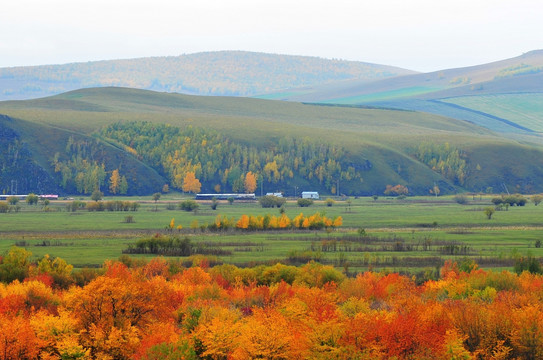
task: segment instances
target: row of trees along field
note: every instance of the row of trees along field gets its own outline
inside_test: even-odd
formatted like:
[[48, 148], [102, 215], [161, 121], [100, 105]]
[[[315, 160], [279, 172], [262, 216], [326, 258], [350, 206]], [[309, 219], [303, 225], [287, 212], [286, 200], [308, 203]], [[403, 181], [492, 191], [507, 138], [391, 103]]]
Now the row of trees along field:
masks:
[[113, 124], [102, 129], [101, 134], [105, 139], [129, 152], [156, 169], [168, 179], [174, 188], [182, 189], [187, 175], [192, 173], [202, 184], [203, 188], [207, 190], [242, 192], [246, 189], [247, 173], [252, 173], [266, 182], [280, 187], [291, 188], [290, 183], [297, 177], [312, 182], [335, 194], [335, 185], [339, 179], [349, 181], [362, 179], [361, 173], [345, 160], [346, 154], [344, 149], [307, 138], [300, 139], [291, 137], [282, 138], [274, 147], [261, 148], [236, 143], [215, 131], [189, 126], [183, 128], [146, 122], [125, 122]]
[[442, 360], [463, 359], [543, 359], [543, 276], [525, 271], [519, 274], [478, 270], [475, 264], [445, 263], [439, 279], [417, 284], [413, 278], [391, 273], [365, 272], [351, 279], [331, 267], [312, 262], [300, 267], [279, 264], [244, 268], [228, 265], [209, 267], [205, 257], [195, 255], [185, 264], [178, 259], [169, 261], [159, 257], [148, 261], [124, 256], [118, 261], [108, 262], [100, 269], [85, 269], [75, 273], [64, 260], [47, 257], [31, 262], [31, 253], [21, 248], [13, 248], [0, 262], [0, 359], [139, 359], [143, 360], [174, 359], [432, 359]]

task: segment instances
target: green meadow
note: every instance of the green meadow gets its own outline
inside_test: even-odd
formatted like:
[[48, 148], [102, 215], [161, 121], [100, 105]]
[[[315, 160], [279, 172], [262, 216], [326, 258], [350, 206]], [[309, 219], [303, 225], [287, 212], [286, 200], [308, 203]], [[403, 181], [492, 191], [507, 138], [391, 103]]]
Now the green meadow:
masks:
[[501, 94], [481, 96], [470, 96], [449, 98], [442, 101], [458, 105], [486, 113], [506, 119], [537, 132], [543, 132], [543, 126], [541, 119], [543, 115], [543, 94], [539, 93], [523, 93], [519, 94]]
[[[493, 206], [488, 195], [469, 196], [467, 205], [457, 204], [452, 197], [409, 197], [402, 199], [389, 197], [337, 199], [333, 206], [327, 206], [324, 200], [315, 201], [310, 207], [299, 208], [294, 200], [288, 200], [284, 208], [290, 219], [302, 212], [308, 216], [318, 212], [330, 218], [342, 216], [343, 226], [332, 230], [243, 231], [232, 229], [221, 231], [202, 230], [201, 225], [212, 224], [218, 215], [238, 219], [243, 215], [280, 215], [277, 208], [263, 208], [256, 202], [220, 202], [216, 210], [211, 209], [210, 202], [200, 202], [198, 211], [192, 212], [179, 210], [177, 203], [187, 198], [180, 194], [163, 195], [156, 204], [150, 197], [138, 197], [124, 198], [142, 204], [138, 211], [114, 212], [90, 212], [84, 209], [72, 212], [66, 210], [67, 201], [52, 201], [47, 212], [41, 204], [34, 206], [21, 203], [19, 211], [0, 214], [0, 253], [5, 253], [14, 245], [25, 247], [37, 258], [47, 254], [65, 259], [77, 268], [99, 266], [108, 259], [118, 259], [129, 246], [142, 239], [149, 239], [157, 234], [188, 238], [193, 245], [204, 245], [210, 249], [222, 251], [216, 255], [209, 255], [214, 261], [245, 266], [278, 262], [298, 264], [313, 260], [328, 264], [353, 272], [370, 269], [386, 269], [411, 273], [438, 268], [447, 258], [459, 261], [474, 260], [483, 268], [512, 268], [515, 260], [522, 256], [543, 256], [541, 241], [543, 237], [543, 207], [529, 202], [523, 207], [510, 207], [506, 210], [496, 211], [490, 220], [483, 212], [486, 207]], [[129, 256], [150, 258], [157, 255], [148, 253]], [[175, 228], [170, 230], [169, 225], [174, 218]], [[172, 257], [187, 261], [186, 257]]]

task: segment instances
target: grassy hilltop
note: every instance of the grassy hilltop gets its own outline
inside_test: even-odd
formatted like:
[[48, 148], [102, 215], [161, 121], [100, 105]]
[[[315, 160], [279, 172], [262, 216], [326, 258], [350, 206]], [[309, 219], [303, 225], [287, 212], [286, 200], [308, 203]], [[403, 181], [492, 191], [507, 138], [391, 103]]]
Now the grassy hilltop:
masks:
[[[4, 163], [12, 165], [11, 175], [2, 177], [2, 190], [9, 190], [10, 180], [18, 174], [24, 179], [25, 164], [30, 161], [48, 175], [48, 180], [26, 186], [26, 191], [60, 191], [61, 173], [55, 171], [55, 153], [75, 167], [74, 153], [67, 153], [67, 143], [72, 141], [72, 150], [79, 145], [80, 163], [87, 155], [87, 165], [103, 166], [107, 191], [107, 179], [115, 168], [127, 177], [130, 193], [149, 194], [160, 190], [164, 184], [173, 182], [166, 169], [151, 162], [149, 155], [127, 151], [127, 144], [103, 136], [104, 127], [114, 124], [142, 121], [184, 129], [188, 126], [210, 132], [206, 137], [216, 136], [248, 153], [278, 155], [281, 139], [306, 139], [311, 144], [333, 148], [341, 153], [341, 172], [350, 167], [360, 176], [351, 178], [344, 174], [340, 178], [340, 192], [346, 194], [382, 194], [386, 185], [402, 184], [408, 187], [411, 194], [427, 194], [436, 183], [444, 194], [464, 189], [480, 191], [492, 186], [496, 192], [505, 184], [510, 191], [535, 192], [543, 191], [540, 161], [542, 153], [539, 145], [509, 139], [486, 129], [466, 122], [417, 112], [314, 105], [254, 99], [225, 97], [203, 97], [162, 93], [122, 88], [97, 88], [74, 91], [48, 98], [0, 103], [1, 127], [12, 130], [14, 134], [12, 141], [26, 149], [27, 158], [25, 163], [14, 161], [10, 154], [4, 154]], [[337, 181], [332, 175], [327, 184], [315, 177], [309, 178], [293, 170], [292, 177], [282, 173], [280, 182], [264, 181], [266, 191], [294, 192], [294, 187], [319, 190], [330, 194]], [[237, 170], [242, 173], [259, 168], [249, 160]], [[214, 182], [203, 183], [202, 191], [213, 192]], [[230, 190], [233, 178], [224, 183], [223, 191]]]

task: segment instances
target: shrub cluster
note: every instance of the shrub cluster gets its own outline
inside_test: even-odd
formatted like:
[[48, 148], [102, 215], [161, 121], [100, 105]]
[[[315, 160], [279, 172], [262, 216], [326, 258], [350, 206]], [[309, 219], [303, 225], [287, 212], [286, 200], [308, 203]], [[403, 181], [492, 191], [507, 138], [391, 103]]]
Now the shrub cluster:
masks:
[[174, 236], [166, 236], [158, 234], [150, 238], [140, 239], [134, 244], [130, 244], [127, 249], [123, 250], [123, 254], [153, 254], [165, 256], [190, 256], [195, 254], [206, 255], [231, 255], [232, 251], [225, 250], [220, 247], [209, 246], [205, 244], [192, 242], [188, 237], [181, 238]]
[[303, 207], [308, 207], [312, 205], [314, 203], [312, 199], [305, 198], [301, 198], [297, 200], [297, 202], [298, 206]]
[[[279, 216], [270, 216], [269, 214], [264, 216], [242, 215], [238, 221], [234, 225], [237, 229], [246, 230], [264, 230], [287, 229], [313, 229], [317, 230], [325, 228], [334, 228], [342, 225], [342, 220], [341, 216], [331, 219], [319, 213], [306, 217], [301, 213], [292, 219], [291, 219], [284, 213]], [[221, 222], [219, 228], [225, 225]], [[225, 217], [220, 219], [224, 221]]]
[[271, 208], [275, 207], [279, 208], [286, 202], [286, 198], [279, 197], [272, 195], [268, 195], [260, 197], [259, 201], [260, 205], [264, 208]]
[[491, 200], [494, 205], [507, 204], [509, 204], [509, 206], [523, 206], [527, 203], [527, 199], [523, 196], [519, 194], [515, 194], [511, 195], [504, 196], [498, 197], [496, 197]]
[[91, 212], [94, 211], [136, 211], [140, 206], [140, 204], [136, 202], [124, 201], [105, 201], [103, 202], [90, 202], [86, 204], [86, 209]]
[[231, 218], [221, 215], [216, 217], [214, 222], [200, 225], [196, 219], [191, 223], [190, 228], [194, 230], [199, 229], [203, 231], [207, 230], [214, 231], [222, 231], [232, 229], [237, 229], [245, 231], [274, 230], [301, 229], [317, 230], [333, 228], [341, 226], [343, 221], [341, 216], [331, 219], [319, 213], [306, 217], [301, 213], [297, 216], [291, 219], [284, 212], [280, 216], [270, 215], [268, 214], [264, 216], [242, 215], [239, 219]]
[[464, 205], [469, 203], [469, 201], [466, 195], [462, 194], [458, 194], [453, 197], [453, 199], [454, 201], [459, 204]]
[[0, 201], [0, 213], [6, 213], [8, 212], [10, 207], [9, 206], [7, 202], [5, 201]]
[[189, 211], [194, 211], [198, 209], [199, 208], [199, 204], [196, 201], [192, 200], [186, 200], [179, 203], [178, 206], [180, 210]]
[[77, 200], [75, 200], [66, 204], [66, 210], [69, 212], [74, 212], [78, 210], [83, 209], [85, 208], [87, 204], [85, 202]]

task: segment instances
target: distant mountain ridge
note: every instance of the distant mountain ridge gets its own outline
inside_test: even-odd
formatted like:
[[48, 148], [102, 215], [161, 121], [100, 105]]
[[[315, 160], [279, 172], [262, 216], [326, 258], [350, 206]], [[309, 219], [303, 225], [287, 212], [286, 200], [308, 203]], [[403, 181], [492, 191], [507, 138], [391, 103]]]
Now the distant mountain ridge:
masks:
[[315, 57], [283, 55], [238, 51], [217, 51], [165, 57], [151, 57], [134, 59], [97, 61], [71, 64], [0, 68], [0, 100], [28, 99], [48, 96], [82, 88], [112, 86], [136, 88], [164, 92], [172, 92], [197, 95], [238, 96], [250, 96], [286, 89], [352, 79], [366, 81], [415, 73], [412, 71], [390, 66], [343, 60], [332, 60]]

